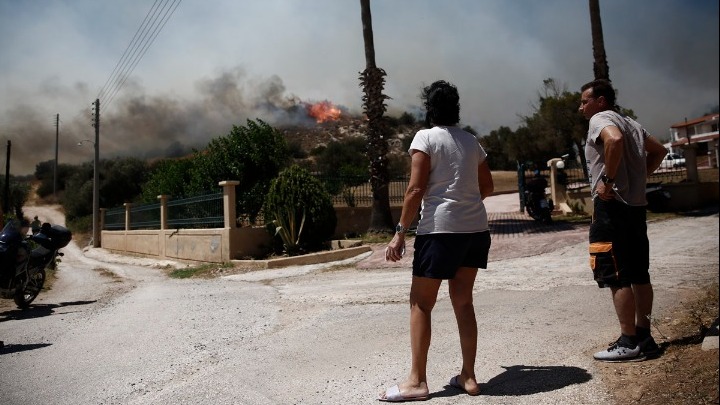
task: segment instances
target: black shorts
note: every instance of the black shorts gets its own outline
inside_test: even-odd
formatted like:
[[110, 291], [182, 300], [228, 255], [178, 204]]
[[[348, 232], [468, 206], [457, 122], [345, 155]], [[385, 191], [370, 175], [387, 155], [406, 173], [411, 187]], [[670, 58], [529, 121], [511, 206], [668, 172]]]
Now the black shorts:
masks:
[[489, 231], [473, 233], [448, 233], [417, 235], [414, 244], [413, 272], [414, 276], [438, 279], [453, 279], [459, 267], [487, 268], [488, 254], [491, 242]]
[[590, 265], [595, 280], [599, 287], [626, 287], [632, 284], [650, 284], [649, 265], [649, 243], [647, 235], [646, 210], [645, 206], [629, 206], [616, 200], [606, 201], [596, 198], [594, 202], [594, 210], [593, 219], [590, 229], [589, 241]]

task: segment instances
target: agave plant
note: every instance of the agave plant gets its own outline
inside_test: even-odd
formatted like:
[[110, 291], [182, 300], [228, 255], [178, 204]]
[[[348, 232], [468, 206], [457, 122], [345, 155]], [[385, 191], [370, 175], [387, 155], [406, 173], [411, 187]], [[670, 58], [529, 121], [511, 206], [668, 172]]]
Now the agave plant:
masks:
[[305, 210], [303, 210], [302, 218], [298, 226], [296, 219], [296, 211], [291, 208], [287, 208], [282, 212], [276, 212], [274, 223], [276, 227], [275, 230], [275, 234], [281, 238], [285, 251], [290, 257], [300, 253], [300, 241], [305, 222], [306, 216]]

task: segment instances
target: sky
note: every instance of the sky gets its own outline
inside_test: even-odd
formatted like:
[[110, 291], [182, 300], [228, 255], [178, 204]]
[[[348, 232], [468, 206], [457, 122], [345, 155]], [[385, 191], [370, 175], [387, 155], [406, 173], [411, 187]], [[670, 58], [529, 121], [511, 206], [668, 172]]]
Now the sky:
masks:
[[[362, 92], [357, 79], [365, 64], [359, 0], [181, 0], [168, 19], [124, 83], [111, 81], [113, 72], [150, 11], [177, 0], [0, 0], [0, 140], [3, 153], [11, 141], [11, 175], [32, 174], [38, 162], [55, 159], [56, 116], [59, 115], [59, 163], [76, 164], [93, 161], [93, 142], [78, 142], [94, 138], [91, 103], [100, 98], [100, 157], [134, 156], [142, 159], [181, 155], [192, 148], [202, 148], [213, 138], [227, 134], [234, 125], [244, 125], [247, 119], [261, 118], [273, 125], [312, 124], [291, 107], [328, 100], [348, 114], [361, 114]], [[593, 78], [593, 60], [588, 1], [578, 0], [372, 0], [371, 8], [377, 66], [387, 71], [385, 90], [390, 115], [420, 111], [420, 89], [441, 78], [455, 84], [460, 92], [461, 124], [474, 127], [481, 135], [503, 126], [518, 128], [522, 116], [531, 115], [545, 79], [551, 78], [572, 92]], [[610, 78], [618, 91], [618, 104], [634, 110], [639, 122], [658, 138], [667, 138], [670, 125], [708, 113], [719, 105], [719, 4], [717, 0], [599, 0]]]

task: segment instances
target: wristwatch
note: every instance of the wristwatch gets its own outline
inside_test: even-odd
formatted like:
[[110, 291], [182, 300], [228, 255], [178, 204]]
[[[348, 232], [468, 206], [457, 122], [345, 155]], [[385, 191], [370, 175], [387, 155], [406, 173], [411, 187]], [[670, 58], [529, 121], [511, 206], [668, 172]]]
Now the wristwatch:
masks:
[[614, 183], [614, 179], [612, 178], [610, 178], [604, 174], [600, 178], [602, 182], [606, 184], [612, 184]]
[[404, 227], [399, 223], [398, 223], [395, 228], [395, 232], [398, 233], [404, 234], [408, 232], [409, 230], [409, 229]]

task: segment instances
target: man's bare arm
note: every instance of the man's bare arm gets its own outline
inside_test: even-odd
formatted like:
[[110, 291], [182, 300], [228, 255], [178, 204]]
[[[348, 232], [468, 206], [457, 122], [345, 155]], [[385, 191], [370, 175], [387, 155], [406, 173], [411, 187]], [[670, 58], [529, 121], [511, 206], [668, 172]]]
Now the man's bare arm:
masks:
[[658, 169], [667, 153], [667, 151], [665, 148], [658, 140], [651, 136], [648, 136], [645, 141], [645, 149], [647, 153], [646, 162], [647, 172], [648, 176]]

